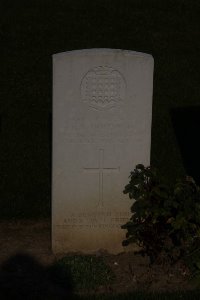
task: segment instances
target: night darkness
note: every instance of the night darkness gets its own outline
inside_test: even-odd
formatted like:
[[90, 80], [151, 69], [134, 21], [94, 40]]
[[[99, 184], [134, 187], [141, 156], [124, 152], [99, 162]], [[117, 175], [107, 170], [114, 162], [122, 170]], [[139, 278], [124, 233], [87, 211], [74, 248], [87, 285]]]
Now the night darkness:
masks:
[[[2, 1], [0, 3], [0, 39], [1, 43], [0, 52], [0, 130], [0, 210], [1, 218], [50, 217], [51, 204], [51, 137], [52, 115], [52, 55], [56, 53], [70, 50], [90, 48], [113, 48], [139, 51], [152, 54], [155, 60], [152, 133], [151, 164], [157, 167], [169, 182], [186, 174], [193, 176], [200, 184], [199, 169], [200, 161], [199, 154], [200, 150], [199, 143], [200, 90], [199, 79], [200, 61], [199, 57], [200, 49], [200, 2], [193, 0], [164, 0], [160, 1], [138, 0], [134, 1], [120, 0], [79, 0], [58, 0]], [[131, 171], [135, 166], [129, 166]]]

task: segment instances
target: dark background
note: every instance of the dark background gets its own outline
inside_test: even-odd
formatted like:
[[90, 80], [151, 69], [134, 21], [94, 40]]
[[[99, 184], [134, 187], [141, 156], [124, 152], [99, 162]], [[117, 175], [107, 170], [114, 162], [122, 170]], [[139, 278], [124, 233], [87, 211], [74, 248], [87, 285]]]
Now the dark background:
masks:
[[[0, 192], [0, 218], [31, 218], [51, 217], [51, 141], [52, 111], [52, 54], [65, 51], [88, 48], [114, 48], [138, 51], [152, 54], [155, 61], [153, 107], [151, 164], [159, 168], [161, 174], [165, 176], [168, 182], [173, 182], [175, 178], [182, 176], [186, 173], [193, 176], [199, 182], [198, 170], [200, 161], [199, 156], [200, 149], [198, 145], [199, 136], [200, 94], [199, 74], [200, 66], [200, 0], [164, 0], [160, 1], [150, 0], [90, 0], [43, 0], [31, 0], [27, 1], [17, 0], [0, 0]], [[129, 166], [131, 171], [135, 166]]]

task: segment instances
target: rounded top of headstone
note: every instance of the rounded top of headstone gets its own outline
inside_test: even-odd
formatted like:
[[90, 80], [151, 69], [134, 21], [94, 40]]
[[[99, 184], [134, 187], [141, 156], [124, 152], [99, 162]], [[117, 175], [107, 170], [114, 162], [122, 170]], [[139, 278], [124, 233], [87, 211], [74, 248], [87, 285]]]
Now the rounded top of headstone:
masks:
[[152, 55], [146, 53], [129, 50], [118, 49], [104, 48], [89, 48], [91, 49], [86, 49], [74, 50], [53, 54], [53, 57], [63, 56], [67, 55], [68, 56], [73, 55], [71, 56], [86, 55], [96, 55], [101, 54], [99, 55], [110, 54], [117, 54], [127, 56], [131, 56], [148, 58], [152, 60], [152, 61], [154, 60]]

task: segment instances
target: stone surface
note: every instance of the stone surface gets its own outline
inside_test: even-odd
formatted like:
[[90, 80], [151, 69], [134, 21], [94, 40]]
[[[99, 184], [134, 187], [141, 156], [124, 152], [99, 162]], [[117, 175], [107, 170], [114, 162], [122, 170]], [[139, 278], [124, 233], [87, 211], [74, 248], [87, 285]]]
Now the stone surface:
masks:
[[94, 252], [103, 249], [113, 253], [118, 253], [124, 250], [121, 244], [126, 232], [119, 227], [129, 220], [132, 201], [123, 192], [124, 187], [128, 182], [128, 177], [136, 164], [141, 163], [145, 165], [150, 165], [151, 124], [153, 79], [153, 59], [151, 55], [132, 51], [105, 49], [89, 49], [72, 51], [53, 55], [53, 163], [52, 186], [52, 248], [55, 253], [78, 251], [86, 253]]

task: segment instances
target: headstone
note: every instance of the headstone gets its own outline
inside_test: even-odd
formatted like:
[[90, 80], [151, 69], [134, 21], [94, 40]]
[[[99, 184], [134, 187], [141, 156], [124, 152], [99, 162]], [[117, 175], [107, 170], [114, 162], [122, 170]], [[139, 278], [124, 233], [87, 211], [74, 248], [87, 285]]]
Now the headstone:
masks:
[[123, 193], [124, 186], [128, 183], [130, 173], [138, 163], [150, 165], [151, 122], [152, 106], [153, 74], [153, 59], [151, 55], [137, 52], [113, 49], [90, 49], [72, 51], [53, 55], [53, 157], [52, 198], [52, 248], [55, 253], [77, 252], [90, 253], [103, 249], [111, 253], [118, 253], [124, 250], [121, 244], [126, 232], [119, 227], [128, 221], [131, 215], [130, 210], [132, 203]]

